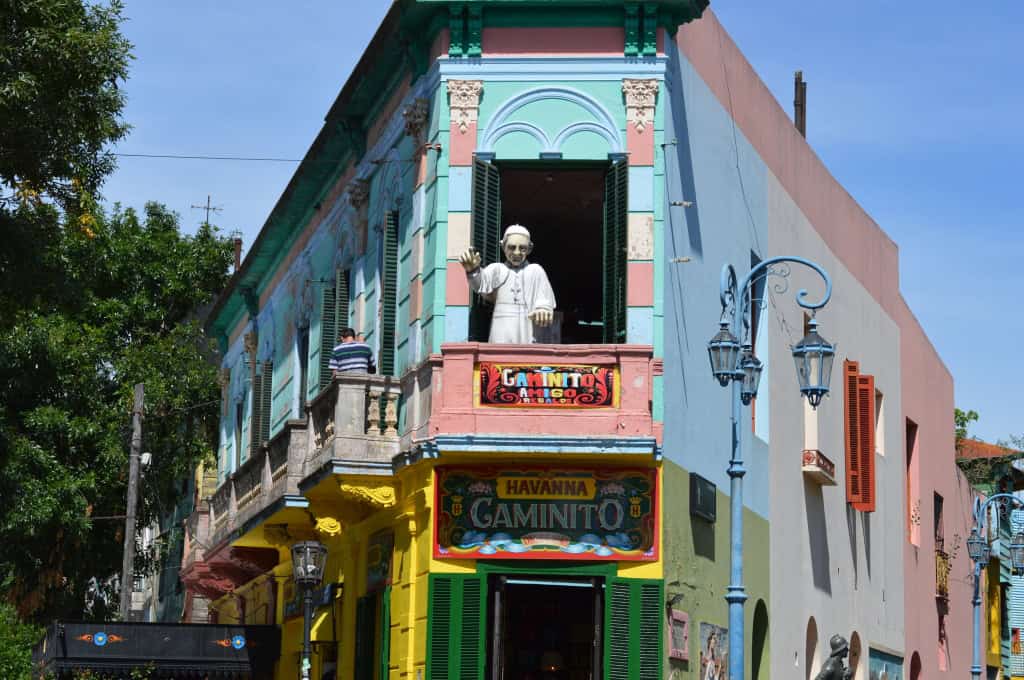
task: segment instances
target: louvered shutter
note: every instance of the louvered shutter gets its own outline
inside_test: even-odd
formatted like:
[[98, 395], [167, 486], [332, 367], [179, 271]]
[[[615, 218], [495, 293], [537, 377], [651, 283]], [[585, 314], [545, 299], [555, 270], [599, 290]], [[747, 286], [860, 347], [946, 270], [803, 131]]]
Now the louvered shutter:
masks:
[[856, 506], [863, 502], [862, 489], [859, 426], [858, 403], [858, 386], [859, 366], [857, 362], [846, 360], [844, 364], [844, 434], [846, 469], [847, 502]]
[[377, 634], [375, 622], [376, 617], [377, 595], [371, 594], [357, 599], [356, 615], [354, 674], [355, 680], [374, 680], [374, 661], [375, 641]]
[[244, 459], [246, 460], [256, 455], [260, 445], [260, 434], [262, 430], [262, 423], [261, 425], [262, 414], [261, 403], [263, 391], [263, 376], [257, 373], [253, 378], [251, 401], [251, 414], [249, 426], [250, 439], [248, 456]]
[[[500, 261], [500, 241], [501, 199], [500, 174], [496, 166], [490, 162], [474, 159], [472, 186], [473, 197], [472, 214], [472, 245], [481, 255], [481, 267]], [[469, 340], [484, 342], [488, 340], [491, 309], [474, 293], [470, 317]]]
[[484, 590], [482, 577], [474, 575], [439, 575], [430, 575], [430, 596], [428, 631], [427, 680], [482, 680], [484, 669], [484, 633], [486, 629], [483, 604]]
[[336, 273], [334, 290], [336, 310], [335, 314], [337, 331], [345, 327], [349, 327], [349, 318], [350, 310], [349, 306], [350, 286], [350, 270], [344, 270], [338, 269]]
[[875, 394], [874, 377], [870, 375], [858, 375], [858, 400], [857, 404], [858, 426], [858, 445], [861, 497], [861, 501], [857, 509], [867, 512], [873, 512], [875, 508], [875, 453], [876, 447], [875, 436]]
[[606, 680], [660, 680], [662, 676], [664, 602], [662, 581], [657, 580], [611, 578], [607, 582], [605, 613], [605, 643], [604, 667]]
[[337, 322], [337, 295], [336, 288], [327, 288], [322, 293], [320, 350], [319, 363], [319, 386], [321, 391], [332, 382], [332, 372], [330, 368], [330, 361], [337, 338], [338, 327]]
[[382, 289], [380, 370], [382, 375], [395, 375], [395, 352], [397, 305], [398, 239], [398, 212], [389, 210], [386, 215], [383, 239]]
[[380, 643], [379, 666], [380, 668], [378, 676], [379, 680], [386, 680], [389, 675], [391, 632], [390, 603], [391, 599], [391, 587], [387, 586], [381, 593], [380, 616]]
[[605, 192], [603, 242], [603, 339], [605, 343], [626, 343], [626, 278], [628, 223], [628, 163], [624, 160], [616, 160], [605, 175]]

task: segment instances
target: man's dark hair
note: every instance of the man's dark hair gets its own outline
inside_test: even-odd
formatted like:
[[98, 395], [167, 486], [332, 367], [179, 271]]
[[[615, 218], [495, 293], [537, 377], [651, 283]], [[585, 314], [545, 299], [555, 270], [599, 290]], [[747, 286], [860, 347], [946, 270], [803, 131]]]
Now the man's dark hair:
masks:
[[340, 329], [339, 335], [339, 339], [351, 338], [355, 338], [356, 336], [354, 329], [347, 327]]

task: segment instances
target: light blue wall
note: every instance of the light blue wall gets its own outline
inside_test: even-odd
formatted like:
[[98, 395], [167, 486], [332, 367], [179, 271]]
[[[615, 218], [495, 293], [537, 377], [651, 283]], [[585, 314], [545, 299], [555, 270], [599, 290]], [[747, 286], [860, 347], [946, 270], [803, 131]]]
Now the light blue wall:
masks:
[[[664, 245], [661, 263], [664, 268], [664, 456], [686, 469], [707, 478], [728, 494], [729, 480], [726, 472], [731, 451], [730, 407], [731, 389], [720, 387], [712, 378], [705, 344], [717, 332], [720, 315], [719, 276], [724, 262], [732, 263], [741, 279], [749, 270], [752, 250], [764, 259], [767, 234], [766, 168], [725, 110], [685, 58], [673, 46], [666, 83]], [[744, 482], [744, 504], [766, 518], [769, 510], [769, 487], [768, 444], [751, 432], [749, 409], [745, 409], [740, 430], [747, 472]], [[678, 201], [692, 201], [692, 207], [671, 206]], [[690, 257], [687, 263], [673, 263], [673, 258]]]

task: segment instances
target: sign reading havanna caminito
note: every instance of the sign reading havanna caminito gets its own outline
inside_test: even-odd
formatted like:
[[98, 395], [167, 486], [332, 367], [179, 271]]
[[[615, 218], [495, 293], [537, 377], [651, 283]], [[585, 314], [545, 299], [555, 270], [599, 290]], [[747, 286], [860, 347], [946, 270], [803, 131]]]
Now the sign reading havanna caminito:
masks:
[[437, 467], [434, 555], [438, 558], [560, 559], [589, 560], [657, 560], [657, 471], [652, 469], [588, 469], [518, 466], [514, 468], [472, 467]]
[[613, 407], [618, 405], [618, 391], [617, 368], [613, 366], [585, 365], [534, 365], [481, 363], [477, 368], [478, 404], [482, 406], [537, 408], [590, 408]]

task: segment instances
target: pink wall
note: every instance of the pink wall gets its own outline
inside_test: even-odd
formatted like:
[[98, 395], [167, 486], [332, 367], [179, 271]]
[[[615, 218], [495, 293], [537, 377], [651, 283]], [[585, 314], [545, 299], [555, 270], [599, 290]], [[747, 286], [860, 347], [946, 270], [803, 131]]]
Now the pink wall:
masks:
[[571, 55], [575, 57], [593, 55], [622, 55], [625, 37], [624, 29], [620, 27], [554, 28], [534, 27], [529, 29], [515, 28], [484, 28], [482, 32], [482, 48], [484, 56], [530, 56]]
[[[918, 425], [917, 439], [918, 465], [917, 494], [920, 501], [920, 547], [904, 542], [905, 592], [905, 676], [909, 679], [909, 661], [916, 650], [922, 661], [922, 678], [939, 675], [933, 520], [933, 492], [944, 496], [946, 552], [956, 553], [950, 578], [950, 602], [947, 623], [949, 654], [948, 675], [966, 676], [971, 662], [970, 564], [964, 542], [969, 531], [971, 493], [954, 464], [952, 377], [899, 291], [897, 246], [832, 176], [724, 30], [710, 9], [701, 20], [680, 27], [675, 42], [726, 110], [730, 110], [742, 132], [831, 249], [900, 327], [902, 414]], [[954, 536], [959, 535], [959, 550], [953, 549]]]

